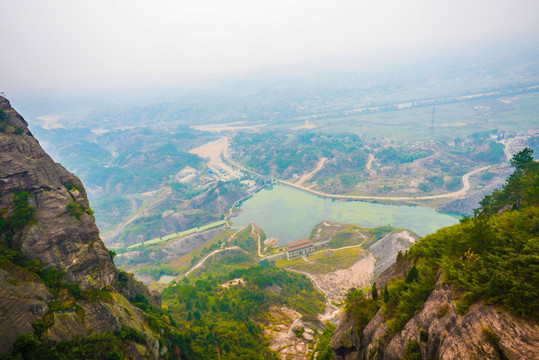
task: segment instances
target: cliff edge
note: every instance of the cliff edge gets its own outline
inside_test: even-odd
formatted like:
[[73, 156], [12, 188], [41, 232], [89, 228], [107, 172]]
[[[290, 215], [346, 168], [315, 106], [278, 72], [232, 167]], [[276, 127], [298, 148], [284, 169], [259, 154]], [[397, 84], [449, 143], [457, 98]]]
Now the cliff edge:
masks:
[[55, 268], [65, 272], [69, 281], [79, 283], [82, 289], [89, 288], [101, 289], [109, 286], [119, 289], [118, 280], [118, 273], [106, 248], [99, 237], [99, 232], [94, 220], [83, 185], [77, 177], [55, 162], [44, 151], [28, 129], [27, 123], [11, 106], [7, 99], [0, 97], [1, 118], [0, 123], [0, 207], [5, 218], [10, 216], [15, 210], [17, 196], [24, 195], [33, 211], [33, 218], [9, 239], [4, 235], [4, 241], [8, 241], [10, 249], [19, 250], [28, 258], [41, 261], [49, 268]]

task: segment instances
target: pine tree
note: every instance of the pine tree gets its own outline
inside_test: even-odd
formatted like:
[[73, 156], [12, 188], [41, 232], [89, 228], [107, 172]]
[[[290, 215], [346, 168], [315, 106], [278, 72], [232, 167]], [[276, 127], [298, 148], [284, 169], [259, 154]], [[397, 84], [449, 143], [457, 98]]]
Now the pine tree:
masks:
[[384, 287], [383, 294], [383, 299], [384, 303], [387, 303], [389, 300], [389, 294], [387, 286], [387, 283]]
[[378, 294], [376, 282], [374, 282], [372, 286], [371, 294], [372, 298], [372, 299], [376, 301], [378, 298]]
[[415, 265], [414, 265], [407, 274], [405, 279], [405, 283], [410, 283], [414, 281], [418, 278], [418, 271]]

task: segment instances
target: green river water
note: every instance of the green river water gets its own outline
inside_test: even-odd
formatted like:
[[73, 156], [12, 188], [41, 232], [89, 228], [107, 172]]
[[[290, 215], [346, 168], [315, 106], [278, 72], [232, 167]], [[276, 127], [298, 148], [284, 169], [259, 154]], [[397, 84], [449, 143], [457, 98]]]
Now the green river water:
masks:
[[314, 226], [324, 220], [343, 223], [349, 223], [364, 227], [375, 227], [387, 225], [411, 230], [421, 236], [431, 233], [442, 227], [458, 223], [458, 217], [438, 212], [428, 207], [397, 205], [389, 205], [356, 201], [342, 201], [323, 198], [282, 184], [263, 189], [247, 200], [241, 205], [242, 213], [231, 220], [236, 226], [244, 225], [254, 222], [264, 230], [268, 238], [277, 238], [279, 247], [289, 242], [309, 237]]

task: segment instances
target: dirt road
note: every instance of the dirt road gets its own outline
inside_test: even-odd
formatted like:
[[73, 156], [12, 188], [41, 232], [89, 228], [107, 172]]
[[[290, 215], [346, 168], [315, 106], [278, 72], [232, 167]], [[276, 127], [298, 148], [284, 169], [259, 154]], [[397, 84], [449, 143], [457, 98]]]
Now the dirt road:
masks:
[[190, 273], [197, 269], [201, 267], [207, 259], [213, 256], [218, 253], [225, 251], [239, 250], [245, 252], [247, 252], [241, 248], [237, 246], [230, 246], [232, 247], [218, 249], [213, 251], [206, 256], [201, 260], [194, 266], [184, 274], [179, 277], [180, 278], [188, 276]]
[[323, 158], [320, 158], [314, 170], [308, 173], [302, 175], [299, 179], [295, 184], [298, 185], [303, 185], [303, 183], [311, 179], [314, 174], [321, 170], [328, 159], [325, 157], [321, 157]]
[[258, 249], [258, 255], [259, 257], [263, 257], [262, 253], [261, 255], [261, 250], [260, 235], [256, 232], [255, 231], [254, 224], [251, 224], [251, 233], [255, 235], [256, 235], [257, 239]]

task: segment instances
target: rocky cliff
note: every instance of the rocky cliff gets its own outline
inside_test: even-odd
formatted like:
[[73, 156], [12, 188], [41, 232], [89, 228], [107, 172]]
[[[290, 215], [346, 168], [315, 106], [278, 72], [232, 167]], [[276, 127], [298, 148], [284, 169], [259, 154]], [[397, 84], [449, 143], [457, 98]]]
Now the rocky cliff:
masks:
[[512, 157], [511, 164], [515, 169], [501, 189], [485, 197], [472, 217], [464, 217], [458, 224], [443, 228], [419, 240], [404, 253], [399, 253], [395, 264], [381, 274], [377, 282], [379, 292], [373, 287], [369, 294], [354, 292], [347, 301], [345, 312], [330, 344], [339, 359], [539, 359], [539, 274], [537, 270], [539, 266], [539, 162], [533, 160], [533, 151], [526, 148]]
[[[486, 305], [482, 302], [474, 303], [465, 315], [461, 316], [456, 313], [455, 302], [461, 295], [457, 288], [438, 281], [421, 310], [409, 320], [400, 332], [388, 339], [388, 326], [380, 309], [362, 331], [358, 331], [357, 326], [351, 314], [344, 312], [330, 344], [335, 351], [337, 359], [347, 360], [366, 359], [403, 359], [410, 343], [416, 344], [420, 359], [539, 359], [539, 327], [534, 321], [517, 318], [499, 307]], [[382, 274], [378, 282], [382, 288], [389, 279], [397, 277], [403, 278], [410, 266], [399, 267], [395, 264]]]
[[[158, 307], [160, 299], [129, 275], [124, 273], [120, 276], [108, 251], [99, 236], [83, 185], [78, 178], [56, 163], [47, 155], [29, 130], [26, 122], [11, 106], [8, 100], [0, 96], [0, 353], [12, 350], [14, 342], [22, 334], [34, 333], [38, 336], [34, 342], [42, 341], [52, 345], [77, 338], [115, 332], [125, 329], [117, 341], [124, 341], [122, 353], [133, 358], [156, 358], [165, 350], [160, 348], [157, 333], [149, 327], [143, 311], [130, 303], [127, 298]], [[26, 359], [33, 356], [23, 354]]]

